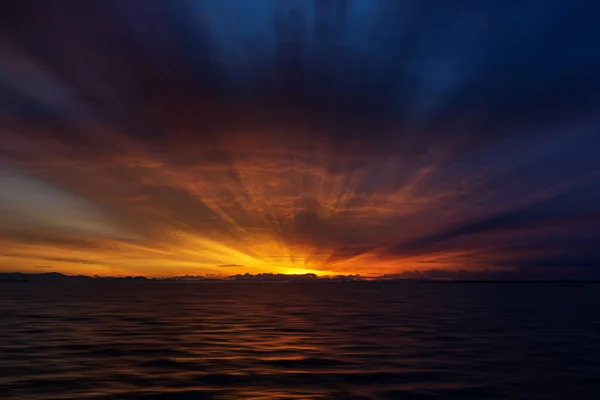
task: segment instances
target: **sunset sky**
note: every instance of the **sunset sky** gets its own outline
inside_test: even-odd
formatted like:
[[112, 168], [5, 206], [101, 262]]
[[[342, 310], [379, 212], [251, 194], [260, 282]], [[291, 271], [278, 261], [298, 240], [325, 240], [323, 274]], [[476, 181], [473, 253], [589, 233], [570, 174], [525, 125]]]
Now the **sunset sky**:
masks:
[[490, 1], [259, 0], [19, 1], [0, 4], [0, 271], [124, 276], [223, 275], [266, 272], [400, 276], [414, 270], [512, 271], [525, 277], [600, 277], [600, 3], [594, 0]]

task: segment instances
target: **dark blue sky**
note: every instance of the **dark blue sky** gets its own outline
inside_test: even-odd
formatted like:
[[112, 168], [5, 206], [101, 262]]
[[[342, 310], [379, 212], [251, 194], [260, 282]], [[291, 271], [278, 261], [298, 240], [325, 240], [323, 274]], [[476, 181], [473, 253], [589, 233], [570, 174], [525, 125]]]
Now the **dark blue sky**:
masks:
[[261, 272], [359, 273], [372, 276], [406, 274], [418, 269], [437, 276], [464, 269], [475, 275], [545, 278], [600, 277], [600, 24], [600, 3], [593, 1], [387, 1], [359, 0], [53, 1], [5, 1], [0, 7], [0, 184], [0, 242], [14, 250], [0, 258], [0, 269], [150, 275]]

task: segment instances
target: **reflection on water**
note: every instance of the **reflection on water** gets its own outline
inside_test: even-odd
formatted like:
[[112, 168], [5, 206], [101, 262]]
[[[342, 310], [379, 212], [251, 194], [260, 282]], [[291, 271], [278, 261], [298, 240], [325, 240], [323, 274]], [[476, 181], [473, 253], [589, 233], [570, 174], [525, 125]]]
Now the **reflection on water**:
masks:
[[78, 285], [0, 284], [0, 398], [7, 399], [339, 399], [504, 398], [551, 399], [600, 398], [600, 285], [561, 286], [553, 285], [361, 283], [264, 284], [257, 283], [185, 284], [147, 282], [101, 282]]

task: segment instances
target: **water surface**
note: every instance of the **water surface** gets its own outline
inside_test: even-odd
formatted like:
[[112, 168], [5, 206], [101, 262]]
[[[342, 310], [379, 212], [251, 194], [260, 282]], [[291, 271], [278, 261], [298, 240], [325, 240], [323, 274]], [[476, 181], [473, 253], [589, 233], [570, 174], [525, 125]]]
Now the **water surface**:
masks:
[[81, 284], [22, 283], [0, 284], [0, 399], [228, 399], [495, 399], [600, 399], [600, 285], [431, 284], [423, 283], [206, 283], [92, 282]]

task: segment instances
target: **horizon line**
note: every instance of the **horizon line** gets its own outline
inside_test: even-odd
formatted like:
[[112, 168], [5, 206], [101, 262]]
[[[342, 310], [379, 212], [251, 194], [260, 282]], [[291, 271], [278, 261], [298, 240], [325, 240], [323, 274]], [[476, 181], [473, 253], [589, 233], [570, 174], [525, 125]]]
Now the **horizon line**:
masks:
[[[37, 273], [17, 271], [13, 272], [0, 272], [0, 282], [31, 282], [27, 280], [7, 279], [16, 276], [27, 278], [45, 278], [52, 277], [65, 280], [89, 280], [156, 281], [199, 282], [208, 282], [273, 281], [281, 283], [292, 282], [320, 281], [325, 282], [392, 282], [409, 281], [413, 282], [462, 283], [544, 283], [560, 283], [564, 282], [583, 283], [600, 283], [600, 278], [526, 278], [509, 278], [493, 277], [486, 279], [479, 277], [458, 277], [454, 278], [444, 277], [412, 277], [390, 276], [383, 275], [375, 277], [364, 277], [359, 274], [349, 275], [326, 275], [320, 276], [312, 273], [300, 274], [265, 273], [249, 274], [251, 273], [229, 275], [227, 276], [195, 275], [152, 277], [140, 275], [120, 276], [103, 276], [95, 275], [91, 276], [82, 274], [74, 275], [57, 272], [45, 272]], [[450, 271], [460, 275], [461, 271]]]

